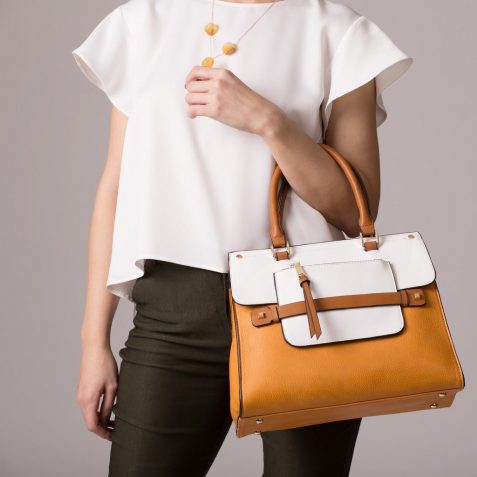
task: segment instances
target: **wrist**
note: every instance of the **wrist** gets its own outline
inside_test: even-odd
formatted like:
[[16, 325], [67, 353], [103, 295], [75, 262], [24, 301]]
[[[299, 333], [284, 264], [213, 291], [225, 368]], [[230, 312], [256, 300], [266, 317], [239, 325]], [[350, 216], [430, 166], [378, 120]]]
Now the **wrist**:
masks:
[[105, 339], [86, 339], [82, 338], [81, 341], [81, 347], [83, 351], [89, 351], [94, 350], [99, 351], [110, 350], [111, 348], [110, 341]]
[[92, 330], [83, 329], [81, 332], [81, 346], [83, 350], [88, 350], [95, 349], [102, 350], [111, 349], [110, 338], [108, 333], [98, 331], [92, 332]]
[[265, 108], [263, 113], [262, 122], [259, 133], [260, 136], [267, 141], [271, 140], [275, 137], [279, 136], [285, 127], [287, 118], [285, 113], [281, 109], [274, 105], [273, 105], [268, 108]]

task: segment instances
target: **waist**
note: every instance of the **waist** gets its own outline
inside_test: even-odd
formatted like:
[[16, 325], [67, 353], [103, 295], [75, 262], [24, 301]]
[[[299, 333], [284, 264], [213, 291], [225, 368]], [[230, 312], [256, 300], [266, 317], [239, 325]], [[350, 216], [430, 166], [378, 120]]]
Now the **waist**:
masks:
[[188, 271], [192, 273], [200, 273], [215, 274], [221, 276], [228, 289], [230, 286], [230, 276], [229, 272], [220, 272], [212, 270], [196, 267], [191, 266], [169, 261], [147, 258], [144, 265], [144, 274], [146, 275], [150, 274], [159, 269], [158, 267], [162, 268], [167, 267], [184, 273]]

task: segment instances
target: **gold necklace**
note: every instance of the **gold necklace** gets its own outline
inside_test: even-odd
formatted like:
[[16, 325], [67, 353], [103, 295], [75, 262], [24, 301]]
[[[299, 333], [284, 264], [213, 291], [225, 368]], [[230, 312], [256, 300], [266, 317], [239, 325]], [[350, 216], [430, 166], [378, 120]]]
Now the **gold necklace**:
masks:
[[202, 66], [211, 67], [214, 65], [214, 60], [218, 57], [224, 55], [231, 55], [237, 51], [239, 42], [255, 25], [275, 4], [279, 0], [273, 0], [273, 2], [251, 25], [235, 42], [225, 42], [222, 46], [222, 53], [216, 54], [214, 57], [212, 54], [212, 38], [217, 32], [219, 28], [219, 25], [213, 21], [214, 12], [215, 0], [213, 0], [212, 5], [211, 18], [210, 22], [205, 25], [204, 30], [206, 34], [210, 36], [210, 55], [204, 58], [201, 63]]

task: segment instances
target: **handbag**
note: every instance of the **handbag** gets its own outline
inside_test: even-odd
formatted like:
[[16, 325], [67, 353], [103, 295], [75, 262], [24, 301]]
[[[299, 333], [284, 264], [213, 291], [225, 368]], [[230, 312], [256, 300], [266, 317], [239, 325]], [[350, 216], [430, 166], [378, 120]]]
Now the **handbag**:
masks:
[[237, 437], [266, 431], [279, 430], [360, 417], [450, 407], [457, 393], [465, 387], [465, 379], [447, 323], [436, 281], [436, 273], [421, 234], [417, 231], [382, 235], [376, 232], [362, 187], [352, 166], [330, 145], [318, 143], [337, 163], [349, 182], [359, 211], [360, 236], [322, 242], [290, 245], [281, 226], [284, 195], [280, 206], [278, 188], [282, 174], [277, 164], [271, 177], [269, 190], [270, 248], [228, 252], [230, 283], [228, 298], [230, 307], [232, 336], [229, 365], [230, 409]]

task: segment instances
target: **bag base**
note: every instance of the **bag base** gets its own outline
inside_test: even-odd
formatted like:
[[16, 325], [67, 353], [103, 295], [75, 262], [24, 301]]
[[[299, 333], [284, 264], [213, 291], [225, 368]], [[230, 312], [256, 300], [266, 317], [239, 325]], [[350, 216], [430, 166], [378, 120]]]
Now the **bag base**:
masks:
[[232, 340], [229, 359], [230, 409], [237, 437], [242, 437], [253, 433], [299, 427], [352, 418], [449, 407], [458, 391], [464, 389], [465, 383], [464, 375], [454, 347], [443, 309], [436, 281], [421, 287], [427, 298], [424, 306], [402, 307], [405, 323], [404, 329], [394, 335], [300, 348], [289, 345], [284, 339], [281, 327], [278, 323], [256, 328], [251, 321], [251, 311], [256, 307], [236, 303], [229, 288], [229, 298], [232, 322]]

